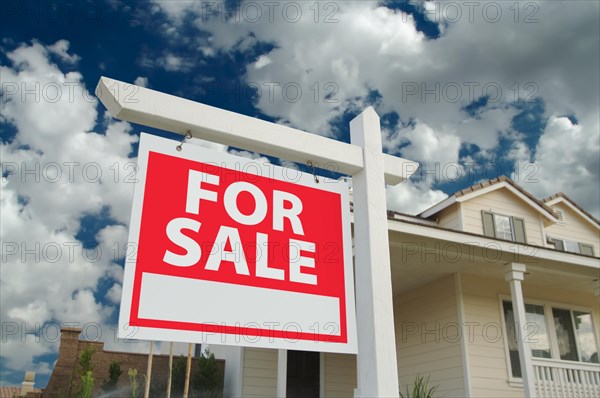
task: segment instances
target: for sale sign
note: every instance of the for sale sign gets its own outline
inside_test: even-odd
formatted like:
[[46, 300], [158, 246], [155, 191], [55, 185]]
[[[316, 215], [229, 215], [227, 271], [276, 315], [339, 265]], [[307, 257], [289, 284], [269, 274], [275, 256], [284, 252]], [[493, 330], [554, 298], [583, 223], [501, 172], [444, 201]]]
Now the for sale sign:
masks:
[[187, 144], [177, 151], [178, 142], [142, 133], [139, 150], [137, 180], [134, 195], [120, 315], [120, 336], [154, 340], [190, 342], [349, 353], [357, 353], [348, 190], [346, 182], [318, 178], [289, 167], [279, 167], [262, 160], [252, 160]]

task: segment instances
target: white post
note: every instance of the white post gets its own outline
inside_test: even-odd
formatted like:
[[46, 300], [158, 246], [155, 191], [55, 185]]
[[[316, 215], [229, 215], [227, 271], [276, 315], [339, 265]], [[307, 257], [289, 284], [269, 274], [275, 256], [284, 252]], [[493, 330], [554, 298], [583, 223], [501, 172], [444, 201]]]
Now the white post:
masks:
[[186, 370], [183, 398], [188, 398], [189, 388], [191, 370], [192, 358], [192, 347], [195, 345], [189, 342], [188, 347], [188, 352]]
[[278, 352], [277, 382], [277, 398], [285, 398], [287, 394], [287, 350], [279, 349]]
[[170, 342], [169, 347], [169, 367], [168, 365], [169, 370], [167, 386], [167, 398], [171, 398], [172, 375], [173, 355], [173, 342]]
[[146, 381], [144, 398], [149, 398], [150, 394], [150, 390], [151, 376], [152, 368], [153, 352], [154, 342], [150, 340], [150, 346], [148, 359], [147, 364]]
[[525, 306], [523, 298], [521, 282], [524, 278], [524, 274], [526, 270], [526, 265], [517, 263], [511, 263], [504, 266], [505, 280], [510, 284], [513, 312], [515, 316], [517, 341], [521, 369], [525, 395], [525, 397], [531, 398], [535, 398], [536, 394], [535, 387], [535, 375], [532, 361], [532, 357], [528, 342], [524, 337], [523, 331], [526, 331], [526, 315]]
[[399, 392], [393, 311], [393, 296], [392, 292], [384, 172], [384, 167], [379, 118], [374, 109], [370, 107], [350, 122], [351, 143], [363, 148], [363, 156], [364, 168], [353, 175], [354, 214], [355, 266], [355, 280], [358, 345], [358, 387], [354, 395], [362, 397], [399, 397]]

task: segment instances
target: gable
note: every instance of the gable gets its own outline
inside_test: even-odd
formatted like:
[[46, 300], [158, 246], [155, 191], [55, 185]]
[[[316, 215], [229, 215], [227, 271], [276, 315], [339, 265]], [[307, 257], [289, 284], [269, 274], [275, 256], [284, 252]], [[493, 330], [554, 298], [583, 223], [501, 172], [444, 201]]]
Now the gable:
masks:
[[548, 198], [544, 199], [545, 204], [553, 209], [561, 210], [559, 209], [564, 208], [568, 208], [571, 212], [576, 214], [579, 219], [585, 221], [595, 229], [600, 231], [600, 222], [577, 204], [561, 193], [559, 193]]
[[542, 227], [542, 219], [539, 211], [528, 205], [516, 194], [509, 189], [505, 188], [501, 188], [486, 192], [471, 198], [460, 203], [463, 220], [463, 231], [483, 235], [483, 227], [482, 212], [487, 212], [519, 218], [524, 220], [525, 233], [527, 238], [527, 243], [543, 246], [544, 241]]
[[548, 237], [558, 239], [573, 241], [594, 246], [594, 252], [596, 256], [600, 251], [600, 233], [598, 229], [564, 202], [559, 202], [551, 206], [562, 213], [562, 220], [552, 225], [548, 226], [545, 230]]
[[508, 179], [504, 179], [500, 182], [492, 184], [483, 188], [474, 189], [471, 187], [471, 191], [466, 192], [462, 191], [456, 194], [456, 201], [461, 202], [465, 202], [499, 190], [506, 190], [512, 193], [516, 200], [523, 202], [519, 205], [529, 207], [551, 222], [557, 222], [557, 219], [551, 208], [547, 206], [535, 198], [530, 194], [518, 186]]

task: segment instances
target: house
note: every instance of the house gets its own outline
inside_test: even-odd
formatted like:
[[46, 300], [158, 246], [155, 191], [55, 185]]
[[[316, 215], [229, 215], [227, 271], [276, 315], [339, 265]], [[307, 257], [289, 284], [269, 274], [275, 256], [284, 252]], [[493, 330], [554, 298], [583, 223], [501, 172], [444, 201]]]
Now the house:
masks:
[[[411, 386], [417, 376], [428, 377], [430, 386], [437, 386], [436, 395], [448, 397], [600, 396], [600, 368], [598, 357], [600, 322], [599, 298], [600, 292], [600, 222], [562, 193], [542, 200], [537, 199], [507, 177], [500, 177], [460, 191], [415, 217], [389, 211], [388, 216], [397, 359], [401, 393]], [[356, 386], [356, 355], [215, 346], [210, 347], [217, 357], [225, 359], [225, 395], [251, 397], [298, 396], [352, 397]]]

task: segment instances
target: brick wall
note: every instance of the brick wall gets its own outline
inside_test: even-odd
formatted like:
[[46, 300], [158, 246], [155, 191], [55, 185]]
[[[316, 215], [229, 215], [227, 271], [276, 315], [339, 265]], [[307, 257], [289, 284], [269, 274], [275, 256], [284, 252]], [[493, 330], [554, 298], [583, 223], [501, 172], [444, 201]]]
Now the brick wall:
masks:
[[[91, 345], [95, 347], [95, 352], [92, 361], [94, 368], [93, 372], [94, 380], [94, 397], [102, 396], [103, 392], [101, 386], [109, 377], [109, 367], [112, 362], [118, 362], [123, 373], [120, 375], [117, 391], [121, 391], [106, 397], [130, 397], [129, 386], [128, 369], [133, 368], [137, 369], [140, 383], [143, 379], [147, 368], [148, 355], [144, 354], [104, 351], [104, 343], [79, 340], [80, 328], [63, 328], [61, 332], [61, 340], [56, 364], [47, 386], [44, 390], [43, 398], [64, 398], [75, 397], [78, 389], [79, 377], [78, 373], [79, 357], [82, 351]], [[153, 355], [152, 385], [157, 387], [151, 397], [160, 397], [166, 390], [168, 375], [168, 355]], [[224, 360], [217, 360], [221, 377], [221, 392], [223, 386]], [[198, 365], [198, 359], [193, 359], [192, 364], [192, 376]]]

